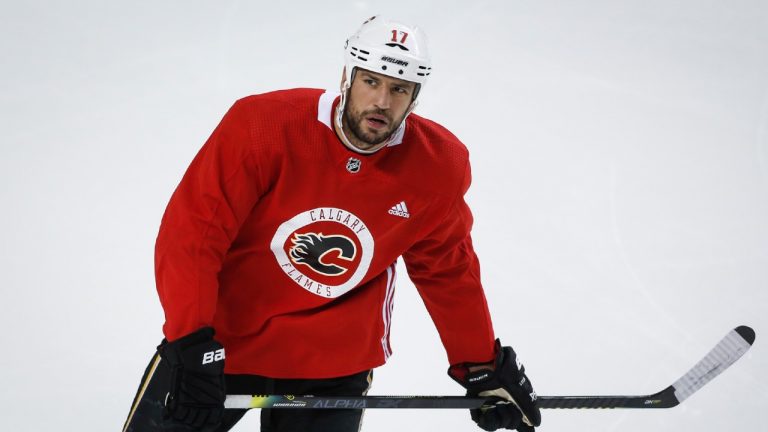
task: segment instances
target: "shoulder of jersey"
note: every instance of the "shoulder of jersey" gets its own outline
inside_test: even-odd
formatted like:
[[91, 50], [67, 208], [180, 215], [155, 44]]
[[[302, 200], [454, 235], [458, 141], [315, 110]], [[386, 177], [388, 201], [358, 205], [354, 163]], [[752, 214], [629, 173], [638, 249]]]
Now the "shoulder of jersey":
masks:
[[247, 125], [251, 139], [250, 146], [262, 158], [266, 158], [277, 164], [288, 154], [293, 160], [315, 158], [326, 150], [322, 145], [322, 132], [325, 126], [317, 121], [318, 101], [325, 90], [320, 89], [298, 88], [247, 96], [237, 101], [231, 110], [241, 123]]
[[306, 88], [297, 88], [293, 89], [281, 90], [271, 92], [247, 96], [238, 100], [234, 106], [239, 106], [252, 115], [261, 115], [266, 114], [271, 121], [278, 121], [283, 118], [287, 118], [296, 119], [297, 116], [309, 115], [314, 118], [317, 102], [320, 96], [325, 90]]
[[[463, 178], [469, 157], [468, 149], [453, 133], [438, 123], [412, 113], [408, 118], [408, 128], [405, 139], [412, 142], [416, 148], [425, 153], [424, 157], [436, 164], [440, 165], [441, 169], [452, 173]], [[411, 144], [404, 141], [404, 145]]]

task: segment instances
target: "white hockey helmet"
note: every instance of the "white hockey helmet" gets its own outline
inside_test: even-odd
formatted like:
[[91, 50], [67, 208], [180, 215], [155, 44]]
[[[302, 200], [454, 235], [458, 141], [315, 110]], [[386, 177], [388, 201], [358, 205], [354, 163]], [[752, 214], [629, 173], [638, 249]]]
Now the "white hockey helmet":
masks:
[[[427, 39], [425, 34], [417, 27], [389, 20], [380, 16], [374, 16], [363, 23], [356, 33], [348, 38], [345, 45], [345, 79], [341, 91], [341, 99], [336, 111], [335, 122], [338, 127], [342, 141], [348, 148], [360, 153], [372, 153], [379, 148], [397, 140], [402, 134], [406, 119], [418, 104], [417, 97], [431, 73], [431, 63], [427, 48]], [[398, 127], [389, 138], [374, 149], [364, 151], [356, 148], [350, 143], [343, 128], [342, 118], [346, 107], [347, 94], [353, 80], [356, 68], [360, 68], [407, 81], [415, 82], [416, 86], [411, 103]]]
[[417, 91], [424, 86], [431, 72], [431, 62], [427, 47], [427, 38], [421, 28], [390, 20], [381, 16], [374, 16], [364, 22], [357, 32], [347, 39], [345, 46], [345, 65], [347, 86], [351, 85], [354, 74], [354, 69], [357, 67], [392, 77], [418, 83]]

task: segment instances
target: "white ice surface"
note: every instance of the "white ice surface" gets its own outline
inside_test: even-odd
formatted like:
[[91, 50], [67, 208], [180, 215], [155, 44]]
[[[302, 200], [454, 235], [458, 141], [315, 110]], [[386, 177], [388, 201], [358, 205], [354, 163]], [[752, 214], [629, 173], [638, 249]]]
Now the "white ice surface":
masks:
[[[539, 394], [652, 393], [674, 382], [734, 326], [747, 323], [757, 330], [756, 346], [743, 359], [676, 409], [655, 411], [545, 411], [541, 431], [762, 431], [768, 423], [768, 345], [762, 338], [768, 327], [768, 4], [764, 0], [412, 1], [259, 2], [253, 1], [3, 1], [0, 10], [0, 227], [0, 431], [119, 431], [150, 352], [161, 337], [162, 312], [153, 289], [153, 245], [163, 208], [189, 162], [232, 101], [244, 95], [289, 87], [336, 87], [340, 78], [343, 41], [363, 20], [378, 12], [421, 24], [431, 37], [434, 73], [417, 112], [447, 126], [467, 144], [472, 154], [474, 184], [468, 196], [476, 218], [473, 234], [497, 334], [521, 354]], [[461, 394], [460, 389], [445, 376], [446, 358], [423, 306], [401, 268], [392, 329], [395, 354], [388, 365], [377, 370], [372, 394]], [[476, 431], [465, 411], [368, 411], [363, 431]], [[257, 415], [248, 416], [235, 431], [258, 431]]]

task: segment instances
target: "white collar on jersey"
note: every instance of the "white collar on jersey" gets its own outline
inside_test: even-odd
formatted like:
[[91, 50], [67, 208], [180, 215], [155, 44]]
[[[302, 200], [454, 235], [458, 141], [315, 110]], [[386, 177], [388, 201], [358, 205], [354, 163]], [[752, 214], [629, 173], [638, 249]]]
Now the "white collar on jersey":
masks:
[[[318, 103], [318, 120], [324, 124], [335, 133], [333, 122], [335, 117], [333, 112], [333, 103], [342, 94], [327, 89], [321, 96]], [[405, 127], [406, 120], [405, 119], [391, 137], [387, 140], [385, 145], [375, 147], [371, 150], [362, 150], [350, 144], [342, 132], [341, 142], [351, 150], [363, 154], [372, 154], [384, 147], [391, 147], [402, 143]]]

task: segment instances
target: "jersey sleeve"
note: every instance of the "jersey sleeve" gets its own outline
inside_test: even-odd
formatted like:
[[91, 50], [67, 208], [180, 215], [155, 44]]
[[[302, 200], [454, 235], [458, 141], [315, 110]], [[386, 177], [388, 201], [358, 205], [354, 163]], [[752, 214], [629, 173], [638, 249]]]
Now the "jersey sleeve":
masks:
[[239, 229], [264, 189], [252, 135], [247, 107], [241, 100], [233, 105], [193, 160], [173, 194], [163, 216], [155, 247], [155, 272], [157, 289], [165, 315], [164, 334], [168, 340], [173, 340], [212, 323], [216, 308], [218, 288], [218, 276], [224, 257]]
[[494, 355], [494, 333], [485, 295], [481, 284], [479, 262], [473, 248], [470, 234], [473, 218], [464, 196], [469, 187], [471, 175], [468, 161], [467, 163], [461, 190], [444, 219], [424, 238], [415, 243], [403, 256], [409, 276], [417, 288], [439, 333], [451, 365], [464, 362], [479, 363], [491, 361]]

